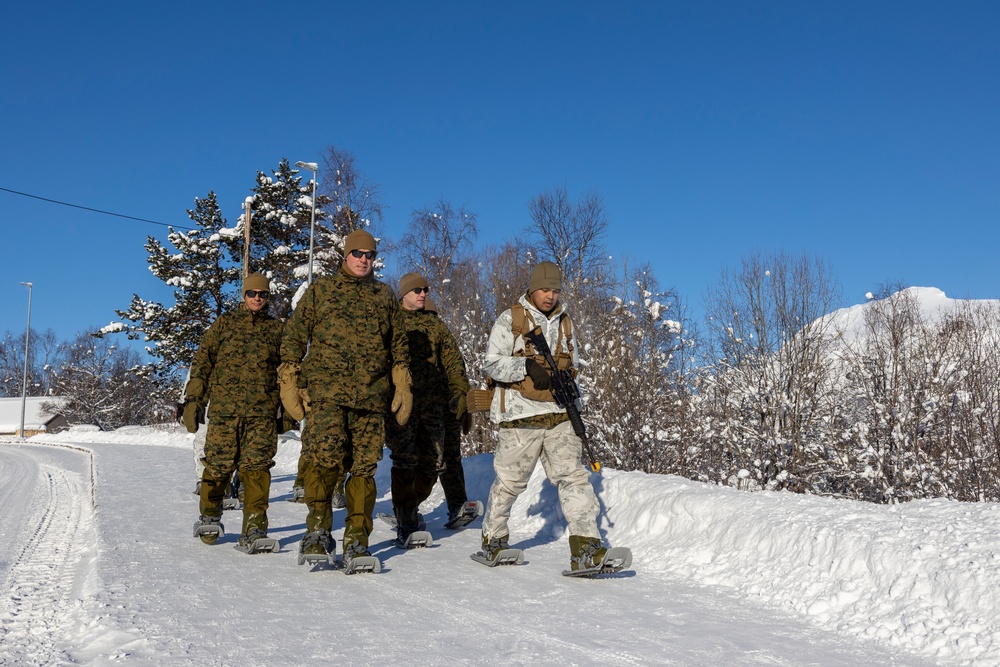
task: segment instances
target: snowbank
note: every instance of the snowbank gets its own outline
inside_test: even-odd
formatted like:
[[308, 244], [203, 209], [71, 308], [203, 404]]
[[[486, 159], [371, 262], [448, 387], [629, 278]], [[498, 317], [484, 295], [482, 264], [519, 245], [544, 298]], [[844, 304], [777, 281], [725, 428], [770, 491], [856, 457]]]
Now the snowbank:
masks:
[[[806, 616], [814, 625], [836, 632], [872, 640], [946, 663], [1000, 666], [1000, 556], [1000, 505], [993, 503], [962, 503], [944, 500], [916, 501], [891, 507], [778, 492], [751, 493], [702, 484], [672, 476], [605, 470], [594, 480], [602, 506], [601, 529], [609, 543], [633, 548], [636, 572], [641, 576], [657, 575], [735, 591], [741, 598]], [[529, 547], [565, 536], [555, 488], [546, 480], [539, 465], [512, 515], [512, 543]], [[121, 429], [111, 434], [75, 429], [64, 434], [35, 436], [31, 441], [57, 441], [66, 443], [115, 442], [190, 448], [192, 436], [177, 430]], [[469, 497], [485, 498], [492, 480], [492, 456], [482, 455], [464, 460]], [[294, 475], [300, 445], [295, 432], [281, 438], [274, 472]], [[375, 478], [381, 495], [389, 489], [389, 464], [384, 459]], [[439, 487], [422, 511], [433, 512], [442, 501]]]

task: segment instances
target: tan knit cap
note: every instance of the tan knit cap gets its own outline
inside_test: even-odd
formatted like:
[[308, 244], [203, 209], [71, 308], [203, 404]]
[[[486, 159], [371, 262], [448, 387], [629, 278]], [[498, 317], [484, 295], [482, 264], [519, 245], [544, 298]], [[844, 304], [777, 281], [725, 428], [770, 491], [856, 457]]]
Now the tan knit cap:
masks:
[[244, 277], [242, 288], [244, 293], [249, 290], [266, 291], [270, 291], [269, 280], [262, 274], [256, 272], [249, 274], [245, 279]]
[[346, 237], [344, 249], [344, 254], [345, 258], [351, 251], [358, 249], [365, 250], [377, 251], [376, 241], [372, 234], [363, 229], [359, 229], [352, 232]]
[[414, 289], [420, 287], [427, 288], [429, 283], [418, 273], [412, 272], [404, 275], [400, 278], [399, 285], [399, 297], [401, 298]]
[[529, 294], [539, 289], [547, 289], [560, 290], [562, 289], [560, 268], [555, 264], [546, 260], [537, 264], [532, 270], [527, 291]]

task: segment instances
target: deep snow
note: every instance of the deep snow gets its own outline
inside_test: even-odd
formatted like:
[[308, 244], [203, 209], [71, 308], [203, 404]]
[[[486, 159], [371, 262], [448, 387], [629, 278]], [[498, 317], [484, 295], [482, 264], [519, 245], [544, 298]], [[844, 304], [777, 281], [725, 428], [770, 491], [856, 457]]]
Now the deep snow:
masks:
[[[288, 502], [300, 443], [283, 438], [273, 473], [270, 533], [281, 541], [281, 554], [248, 556], [234, 550], [241, 515], [228, 511], [224, 522], [231, 532], [212, 548], [191, 537], [197, 506], [190, 435], [165, 430], [129, 428], [110, 433], [79, 429], [0, 445], [0, 574], [5, 590], [0, 605], [0, 661], [4, 664], [397, 664], [722, 665], [1000, 665], [1000, 558], [1000, 509], [997, 504], [922, 500], [890, 507], [773, 492], [746, 493], [668, 476], [605, 469], [594, 479], [602, 507], [601, 530], [608, 542], [633, 548], [633, 570], [602, 581], [563, 578], [569, 552], [555, 491], [538, 468], [512, 515], [512, 543], [527, 550], [524, 566], [488, 569], [467, 558], [478, 547], [478, 522], [462, 532], [447, 532], [440, 486], [422, 509], [436, 541], [433, 548], [406, 552], [391, 546], [391, 529], [377, 522], [371, 545], [385, 566], [381, 574], [353, 576], [296, 566], [295, 551], [304, 529], [305, 506]], [[484, 455], [465, 459], [469, 496], [485, 499], [492, 476], [492, 457]], [[387, 460], [376, 475], [380, 497], [375, 511], [390, 511]], [[335, 512], [335, 535], [342, 533], [343, 510]]]

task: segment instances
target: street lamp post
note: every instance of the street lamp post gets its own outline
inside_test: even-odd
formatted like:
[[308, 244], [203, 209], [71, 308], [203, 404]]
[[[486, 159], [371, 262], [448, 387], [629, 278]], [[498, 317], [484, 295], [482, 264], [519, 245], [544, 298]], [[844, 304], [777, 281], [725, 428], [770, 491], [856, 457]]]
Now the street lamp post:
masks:
[[309, 170], [313, 172], [312, 189], [312, 207], [310, 231], [310, 240], [308, 266], [308, 276], [307, 281], [310, 286], [312, 283], [314, 247], [315, 221], [316, 193], [318, 182], [318, 164], [314, 162], [307, 162], [299, 161], [294, 165], [300, 168]]
[[25, 352], [22, 391], [22, 400], [20, 424], [20, 439], [25, 439], [25, 414], [26, 402], [28, 361], [30, 329], [31, 300], [33, 284], [30, 282], [21, 282], [20, 284], [28, 287], [29, 293], [28, 297], [27, 324], [25, 339]]

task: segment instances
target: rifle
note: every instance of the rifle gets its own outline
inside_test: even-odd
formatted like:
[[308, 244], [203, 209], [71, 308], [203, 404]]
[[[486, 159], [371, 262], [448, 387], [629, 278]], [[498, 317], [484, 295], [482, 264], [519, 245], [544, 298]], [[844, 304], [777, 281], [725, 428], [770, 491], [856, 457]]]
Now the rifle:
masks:
[[590, 446], [583, 421], [576, 403], [580, 395], [579, 387], [569, 370], [558, 370], [550, 349], [540, 327], [536, 327], [523, 335], [545, 359], [550, 369], [551, 389], [558, 406], [565, 409], [575, 433], [581, 440], [590, 463], [587, 467], [594, 472], [600, 472], [601, 464], [597, 461]]

